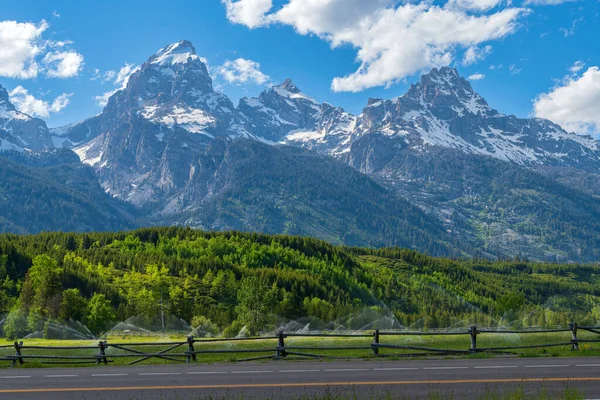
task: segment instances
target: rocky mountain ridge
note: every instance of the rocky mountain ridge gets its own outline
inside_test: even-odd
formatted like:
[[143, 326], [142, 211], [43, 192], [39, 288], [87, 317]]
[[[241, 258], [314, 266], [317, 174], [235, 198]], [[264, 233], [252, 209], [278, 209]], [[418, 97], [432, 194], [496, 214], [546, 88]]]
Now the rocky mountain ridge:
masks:
[[600, 167], [600, 144], [592, 138], [569, 133], [547, 119], [521, 119], [496, 112], [454, 68], [433, 69], [403, 95], [389, 100], [371, 99], [359, 116], [305, 95], [290, 79], [263, 92], [256, 98], [241, 98], [237, 107], [223, 94], [214, 90], [208, 69], [190, 42], [182, 41], [162, 48], [131, 75], [126, 87], [113, 95], [101, 114], [79, 123], [50, 131], [41, 129], [51, 142], [40, 135], [39, 149], [54, 145], [72, 148], [83, 163], [92, 166], [104, 191], [139, 208], [146, 216], [140, 224], [185, 224], [208, 229], [232, 229], [312, 235], [334, 242], [356, 245], [400, 245], [445, 254], [469, 256], [510, 257], [517, 254], [538, 259], [563, 260], [593, 260], [600, 247], [600, 206], [595, 192], [589, 192], [581, 182], [596, 181]]
[[17, 110], [15, 106], [10, 102], [9, 95], [6, 89], [0, 85], [0, 151], [17, 151], [21, 152], [26, 150], [33, 151], [41, 151], [55, 147], [49, 130], [44, 121], [30, 116]]

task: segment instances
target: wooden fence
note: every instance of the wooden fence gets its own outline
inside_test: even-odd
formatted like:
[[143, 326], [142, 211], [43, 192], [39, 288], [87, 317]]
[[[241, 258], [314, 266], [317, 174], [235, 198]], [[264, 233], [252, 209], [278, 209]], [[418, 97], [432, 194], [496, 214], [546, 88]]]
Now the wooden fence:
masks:
[[[17, 366], [25, 364], [27, 360], [34, 360], [39, 363], [52, 364], [109, 364], [120, 358], [133, 359], [126, 364], [131, 365], [151, 359], [159, 359], [164, 361], [189, 363], [202, 361], [202, 355], [217, 354], [246, 354], [254, 356], [235, 361], [247, 361], [267, 359], [279, 360], [290, 357], [323, 358], [336, 356], [310, 353], [316, 351], [356, 351], [356, 358], [394, 356], [463, 355], [482, 353], [507, 353], [513, 350], [569, 346], [573, 350], [578, 350], [581, 343], [599, 343], [600, 339], [578, 339], [578, 331], [586, 331], [600, 336], [600, 327], [579, 326], [572, 322], [567, 329], [528, 330], [510, 330], [480, 329], [476, 326], [470, 326], [468, 330], [452, 332], [375, 331], [356, 334], [344, 333], [289, 333], [281, 332], [273, 336], [242, 338], [197, 339], [190, 336], [183, 341], [163, 342], [115, 343], [101, 340], [96, 346], [51, 346], [27, 345], [22, 341], [10, 345], [0, 346], [0, 350], [14, 348], [15, 355], [0, 356], [0, 360], [9, 361], [11, 366]], [[497, 347], [477, 347], [477, 340], [481, 335], [502, 334], [535, 335], [535, 334], [570, 333], [570, 339], [561, 342]], [[469, 338], [464, 348], [451, 349], [400, 344], [386, 343], [386, 338], [401, 336], [421, 337], [426, 336], [465, 336]], [[369, 345], [328, 346], [306, 346], [286, 345], [287, 338], [342, 338], [373, 338]], [[235, 342], [256, 342], [267, 345], [257, 348], [205, 348], [209, 345], [230, 344]], [[70, 351], [85, 352], [85, 354], [69, 355], [59, 354]], [[414, 352], [398, 354], [390, 350], [400, 350]], [[122, 352], [115, 355], [106, 351], [112, 349]], [[35, 354], [40, 351], [51, 352], [50, 354]], [[159, 350], [156, 347], [165, 347]]]

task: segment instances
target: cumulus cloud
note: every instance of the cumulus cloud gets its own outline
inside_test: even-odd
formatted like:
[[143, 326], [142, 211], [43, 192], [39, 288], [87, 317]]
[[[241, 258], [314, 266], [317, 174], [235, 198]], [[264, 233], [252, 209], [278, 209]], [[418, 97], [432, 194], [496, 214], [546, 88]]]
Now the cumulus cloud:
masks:
[[[337, 92], [347, 91], [356, 92], [378, 86], [388, 86], [422, 70], [451, 64], [461, 49], [475, 48], [487, 42], [503, 38], [515, 32], [519, 21], [529, 10], [522, 8], [506, 8], [490, 14], [473, 13], [466, 9], [475, 7], [480, 11], [483, 4], [500, 4], [491, 0], [454, 1], [453, 5], [440, 6], [428, 1], [417, 4], [406, 2], [399, 4], [394, 0], [329, 0], [325, 1], [305, 0], [289, 0], [278, 10], [268, 14], [269, 8], [263, 6], [261, 17], [248, 23], [241, 18], [232, 18], [229, 8], [227, 15], [232, 22], [244, 24], [251, 28], [263, 25], [278, 24], [290, 25], [300, 34], [306, 35], [313, 34], [327, 41], [334, 47], [349, 45], [355, 48], [360, 66], [356, 71], [345, 76], [335, 78], [332, 83], [332, 89]], [[234, 4], [241, 7], [244, 2], [248, 7], [255, 0], [240, 0]]]
[[567, 130], [582, 134], [600, 134], [600, 69], [596, 66], [592, 66], [580, 76], [576, 75], [567, 76], [560, 84], [547, 93], [539, 95], [534, 102], [534, 113], [537, 117], [546, 118], [562, 126]]
[[222, 1], [226, 8], [227, 17], [231, 22], [245, 25], [251, 28], [254, 28], [265, 24], [265, 15], [269, 12], [272, 7], [272, 0], [222, 0]]
[[467, 78], [468, 80], [475, 81], [481, 80], [485, 78], [486, 76], [483, 74], [479, 73], [475, 73]]
[[229, 83], [239, 84], [250, 83], [254, 83], [259, 85], [263, 85], [269, 81], [270, 77], [261, 72], [259, 63], [254, 61], [241, 58], [239, 58], [233, 61], [227, 61], [217, 69], [217, 74], [221, 76]]
[[451, 8], [469, 10], [473, 10], [486, 11], [491, 9], [497, 6], [503, 2], [502, 0], [450, 0], [446, 5], [447, 8]]
[[66, 51], [64, 52], [50, 52], [45, 55], [43, 62], [47, 68], [47, 77], [68, 78], [77, 76], [83, 67], [84, 60], [82, 55], [74, 51]]
[[492, 50], [492, 46], [488, 45], [486, 47], [480, 48], [476, 46], [472, 46], [467, 49], [464, 55], [463, 60], [463, 65], [470, 65], [482, 60], [486, 58], [486, 56], [490, 54]]
[[36, 77], [39, 71], [39, 66], [36, 60], [43, 50], [43, 44], [41, 40], [42, 33], [50, 26], [44, 21], [38, 24], [30, 23], [21, 23], [14, 21], [0, 21], [0, 76], [25, 79]]
[[72, 93], [64, 93], [59, 96], [50, 102], [36, 98], [28, 92], [28, 90], [21, 86], [16, 86], [9, 94], [11, 102], [22, 112], [26, 114], [38, 117], [48, 117], [51, 113], [55, 113], [59, 112], [68, 106]]
[[[43, 33], [50, 27], [46, 20], [36, 24], [28, 22], [24, 23], [13, 21], [0, 21], [0, 76], [23, 79], [36, 78], [39, 73], [46, 72], [47, 76], [64, 78], [77, 75], [83, 64], [83, 55], [71, 50], [54, 51], [68, 46], [73, 43], [69, 41], [52, 41], [43, 39]], [[43, 64], [40, 66], [40, 57]]]
[[127, 63], [118, 70], [109, 70], [102, 73], [99, 69], [95, 69], [91, 80], [100, 80], [105, 83], [109, 83], [114, 84], [115, 88], [100, 95], [94, 97], [94, 99], [98, 105], [102, 107], [106, 106], [110, 97], [118, 91], [123, 89], [127, 86], [130, 76], [134, 73], [139, 70], [139, 67], [134, 64]]

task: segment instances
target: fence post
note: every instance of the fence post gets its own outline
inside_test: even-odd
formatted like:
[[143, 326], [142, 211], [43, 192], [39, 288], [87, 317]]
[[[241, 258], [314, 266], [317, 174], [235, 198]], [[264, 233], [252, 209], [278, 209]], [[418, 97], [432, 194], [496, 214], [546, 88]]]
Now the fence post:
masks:
[[12, 360], [11, 367], [17, 366], [16, 365], [17, 359], [20, 365], [24, 364], [24, 359], [20, 356], [22, 356], [21, 347], [23, 346], [23, 342], [21, 341], [20, 343], [16, 341], [15, 340], [14, 345], [16, 351], [16, 355], [15, 353], [16, 358]]
[[578, 324], [575, 322], [571, 322], [569, 325], [569, 327], [572, 333], [572, 341], [571, 339], [572, 345], [572, 350], [579, 350], [579, 348], [577, 336]]
[[278, 334], [278, 344], [276, 350], [276, 354], [275, 358], [277, 359], [284, 358], [288, 355], [287, 354], [285, 350], [285, 342], [284, 340], [285, 336], [283, 331], [279, 331]]
[[186, 362], [189, 363], [192, 361], [196, 362], [196, 356], [194, 346], [194, 340], [193, 336], [189, 336], [187, 337], [188, 349], [188, 353], [186, 358]]
[[477, 333], [478, 333], [476, 325], [473, 325], [469, 327], [469, 331], [471, 340], [471, 346], [469, 351], [473, 353], [477, 353]]
[[100, 364], [102, 360], [102, 362], [106, 365], [108, 363], [107, 360], [105, 350], [107, 346], [107, 342], [105, 341], [99, 341], [99, 352], [100, 350], [99, 356], [96, 361], [96, 364]]
[[379, 353], [379, 348], [378, 346], [380, 342], [380, 336], [379, 331], [378, 329], [373, 332], [373, 337], [374, 337], [372, 346], [372, 350], [374, 355], [378, 355]]

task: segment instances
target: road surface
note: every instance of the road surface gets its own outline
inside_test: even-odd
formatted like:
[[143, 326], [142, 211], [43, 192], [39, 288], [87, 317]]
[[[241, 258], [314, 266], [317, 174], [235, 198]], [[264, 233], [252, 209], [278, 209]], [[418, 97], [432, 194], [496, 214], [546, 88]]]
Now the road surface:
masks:
[[433, 394], [453, 394], [455, 398], [478, 398], [478, 395], [522, 389], [527, 394], [547, 391], [549, 398], [560, 398], [566, 387], [575, 388], [586, 398], [600, 398], [600, 358], [570, 358], [512, 359], [490, 359], [402, 361], [364, 361], [308, 362], [290, 361], [255, 363], [151, 366], [31, 369], [27, 368], [0, 369], [0, 399], [138, 399], [198, 399], [209, 398], [278, 399], [306, 397], [311, 398], [316, 394], [349, 395], [360, 399], [379, 398], [389, 393], [394, 398], [426, 398]]

